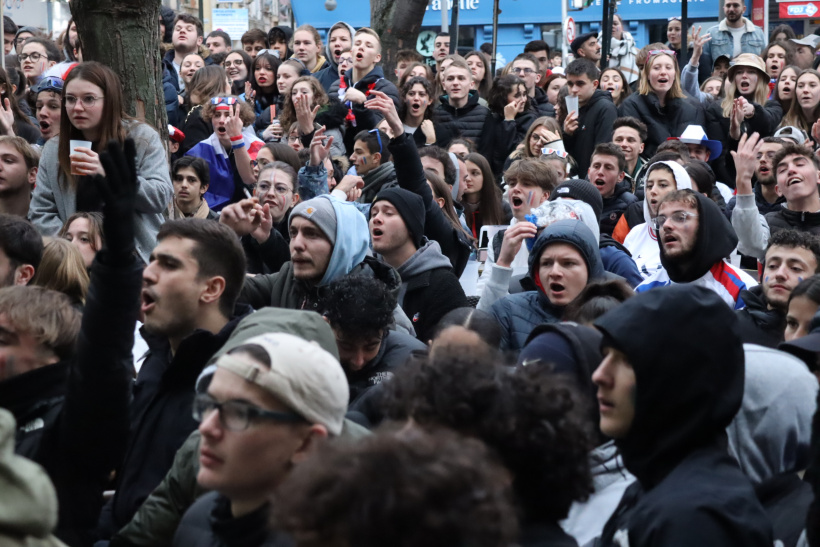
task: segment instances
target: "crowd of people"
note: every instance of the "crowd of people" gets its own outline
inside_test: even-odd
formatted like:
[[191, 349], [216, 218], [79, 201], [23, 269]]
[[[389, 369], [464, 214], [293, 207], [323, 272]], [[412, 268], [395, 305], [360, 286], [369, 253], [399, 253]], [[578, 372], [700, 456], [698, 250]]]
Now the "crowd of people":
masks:
[[[163, 8], [159, 22], [168, 138], [128, 113], [121, 73], [82, 56], [82, 41], [73, 22], [57, 40], [4, 19], [6, 66], [0, 76], [0, 545], [83, 547], [442, 546], [506, 547], [635, 546], [820, 546], [820, 416], [815, 418], [820, 370], [820, 58], [815, 54], [820, 36], [797, 37], [784, 25], [767, 37], [747, 19], [743, 0], [726, 0], [720, 25], [684, 30], [676, 17], [668, 21], [667, 42], [639, 46], [616, 14], [608, 46], [593, 32], [573, 39], [571, 62], [538, 39], [502, 67], [492, 67], [484, 47], [461, 56], [445, 32], [435, 37], [432, 61], [409, 49], [395, 53], [395, 73], [384, 73], [380, 34], [339, 21], [323, 35], [309, 24], [250, 30], [239, 38], [217, 29], [206, 36], [198, 18]], [[683, 31], [691, 50], [681, 53]]]

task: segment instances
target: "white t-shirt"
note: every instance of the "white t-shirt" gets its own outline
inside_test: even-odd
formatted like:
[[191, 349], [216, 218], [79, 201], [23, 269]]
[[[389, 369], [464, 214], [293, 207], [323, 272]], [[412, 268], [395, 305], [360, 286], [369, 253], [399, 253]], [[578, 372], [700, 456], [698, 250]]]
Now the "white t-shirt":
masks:
[[741, 49], [741, 38], [745, 31], [745, 25], [738, 28], [729, 28], [733, 38], [733, 52], [732, 57], [734, 58], [742, 53]]
[[407, 134], [413, 135], [418, 128], [417, 127], [413, 127], [406, 124], [402, 124], [404, 125], [404, 132]]

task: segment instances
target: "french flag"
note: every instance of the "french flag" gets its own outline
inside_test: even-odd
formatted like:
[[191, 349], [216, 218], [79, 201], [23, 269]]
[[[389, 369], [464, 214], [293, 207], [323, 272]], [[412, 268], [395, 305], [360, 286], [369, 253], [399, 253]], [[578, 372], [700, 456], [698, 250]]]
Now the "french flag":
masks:
[[[220, 211], [233, 197], [235, 188], [233, 172], [228, 154], [220, 143], [217, 134], [213, 133], [209, 138], [200, 142], [189, 150], [185, 155], [199, 157], [205, 160], [209, 165], [210, 181], [209, 189], [205, 192], [204, 197], [210, 208], [215, 211]], [[251, 160], [255, 160], [259, 150], [266, 144], [254, 135], [252, 126], [247, 126], [242, 133], [243, 139]]]

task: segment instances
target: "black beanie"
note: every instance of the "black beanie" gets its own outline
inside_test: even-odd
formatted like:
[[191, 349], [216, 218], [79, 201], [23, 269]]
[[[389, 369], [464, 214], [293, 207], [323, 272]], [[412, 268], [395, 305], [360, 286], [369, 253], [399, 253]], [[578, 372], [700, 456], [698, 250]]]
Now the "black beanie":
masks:
[[404, 222], [414, 244], [417, 249], [422, 246], [424, 234], [424, 225], [426, 212], [422, 198], [417, 194], [401, 188], [392, 187], [380, 191], [373, 201], [373, 204], [381, 200], [385, 200], [389, 202], [394, 206]]
[[600, 218], [603, 208], [603, 200], [597, 187], [589, 181], [585, 179], [568, 179], [554, 189], [550, 195], [550, 202], [560, 198], [569, 198], [585, 202], [591, 207], [596, 216], [596, 220]]

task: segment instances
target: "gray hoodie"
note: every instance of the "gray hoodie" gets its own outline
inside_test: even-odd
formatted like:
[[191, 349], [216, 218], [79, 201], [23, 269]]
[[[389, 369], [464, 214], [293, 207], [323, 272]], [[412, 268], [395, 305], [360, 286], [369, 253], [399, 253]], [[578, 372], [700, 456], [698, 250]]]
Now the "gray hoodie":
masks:
[[444, 267], [448, 268], [452, 268], [452, 264], [448, 258], [442, 254], [441, 249], [438, 242], [425, 239], [426, 243], [421, 247], [404, 263], [397, 270], [401, 278], [401, 285], [398, 295], [398, 303], [400, 307], [403, 306], [405, 295], [409, 281], [413, 278], [427, 271]]

